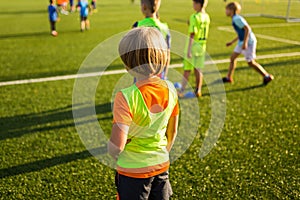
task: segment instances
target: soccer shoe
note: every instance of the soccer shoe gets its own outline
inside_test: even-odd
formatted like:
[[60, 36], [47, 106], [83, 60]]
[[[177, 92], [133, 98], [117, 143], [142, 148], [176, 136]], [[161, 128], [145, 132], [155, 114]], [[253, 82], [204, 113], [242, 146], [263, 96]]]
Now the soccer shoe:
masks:
[[58, 32], [56, 31], [52, 31], [51, 34], [52, 36], [56, 37], [58, 34]]
[[201, 97], [202, 95], [202, 94], [201, 90], [197, 89], [195, 89], [195, 93], [194, 91], [196, 97]]
[[180, 91], [178, 91], [177, 94], [179, 98], [184, 98], [185, 95], [184, 92]]
[[184, 98], [195, 98], [196, 96], [196, 94], [194, 92], [190, 91], [188, 92], [184, 95]]
[[231, 79], [227, 77], [223, 77], [222, 81], [224, 82], [222, 83], [233, 83], [233, 79]]
[[274, 76], [270, 74], [269, 74], [265, 76], [263, 80], [263, 84], [266, 85], [274, 79]]
[[182, 86], [179, 82], [175, 82], [174, 85], [175, 88], [179, 90], [183, 87]]

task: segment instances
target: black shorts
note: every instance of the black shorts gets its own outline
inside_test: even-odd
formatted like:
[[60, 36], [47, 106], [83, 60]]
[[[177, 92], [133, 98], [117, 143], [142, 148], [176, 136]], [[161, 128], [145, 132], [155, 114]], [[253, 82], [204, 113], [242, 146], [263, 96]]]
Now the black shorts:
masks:
[[166, 171], [156, 176], [148, 178], [133, 178], [129, 177], [116, 173], [115, 182], [120, 200], [167, 200], [171, 197], [172, 193], [172, 189], [170, 184], [168, 175], [169, 175], [168, 171]]
[[80, 17], [81, 21], [86, 21], [87, 19], [87, 15], [86, 17], [82, 16]]

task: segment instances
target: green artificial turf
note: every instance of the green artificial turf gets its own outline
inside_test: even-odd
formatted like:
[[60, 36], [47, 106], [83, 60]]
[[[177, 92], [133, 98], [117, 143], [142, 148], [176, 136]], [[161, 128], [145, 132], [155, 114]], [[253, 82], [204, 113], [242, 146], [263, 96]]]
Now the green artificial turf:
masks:
[[[275, 76], [275, 80], [266, 87], [261, 87], [262, 78], [244, 62], [239, 62], [234, 85], [225, 85], [226, 95], [226, 121], [220, 137], [214, 149], [203, 159], [199, 158], [200, 149], [211, 118], [210, 95], [206, 84], [203, 89], [204, 96], [199, 100], [200, 114], [200, 124], [197, 136], [186, 153], [170, 166], [170, 178], [176, 199], [300, 199], [300, 153], [299, 121], [300, 105], [299, 98], [300, 58], [296, 56], [258, 60], [267, 70]], [[76, 131], [72, 114], [72, 96], [74, 80], [5, 86], [0, 87], [0, 199], [115, 199], [114, 170], [102, 164], [87, 151]], [[5, 81], [63, 75], [76, 74], [86, 55], [102, 41], [120, 32], [128, 30], [135, 21], [142, 18], [138, 2], [132, 6], [129, 1], [98, 1], [98, 12], [90, 16], [91, 30], [84, 33], [79, 32], [78, 12], [62, 17], [58, 25], [59, 36], [55, 38], [50, 36], [46, 10], [48, 1], [6, 1], [1, 4], [0, 21], [0, 82]], [[207, 9], [212, 20], [207, 53], [215, 60], [229, 58], [232, 48], [225, 47], [226, 43], [236, 36], [232, 33], [218, 30], [218, 26], [231, 26], [230, 19], [225, 17], [223, 0], [211, 0]], [[95, 98], [97, 117], [105, 133], [109, 134], [112, 125], [111, 96], [115, 85], [121, 76], [121, 74], [101, 77], [101, 83], [106, 85], [98, 88]], [[168, 22], [170, 28], [183, 33], [187, 32], [186, 20], [193, 11], [191, 1], [163, 0], [160, 15], [162, 20]], [[257, 56], [293, 52], [300, 52], [300, 46], [286, 43], [258, 38]], [[300, 42], [299, 38], [300, 24], [288, 24], [287, 27], [253, 28], [256, 33]], [[283, 24], [283, 20], [264, 18], [246, 18], [250, 24]], [[226, 76], [228, 63], [217, 65], [221, 74]], [[123, 68], [119, 59], [110, 66], [110, 70]], [[181, 59], [174, 54], [172, 63], [180, 63]], [[192, 86], [195, 78], [191, 77]]]

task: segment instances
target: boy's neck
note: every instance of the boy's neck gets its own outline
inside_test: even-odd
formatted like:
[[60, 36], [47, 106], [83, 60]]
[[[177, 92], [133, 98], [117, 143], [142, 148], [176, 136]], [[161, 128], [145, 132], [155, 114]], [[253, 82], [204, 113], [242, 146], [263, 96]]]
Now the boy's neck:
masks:
[[205, 13], [205, 9], [203, 8], [199, 8], [201, 9], [195, 11], [198, 13], [201, 13], [199, 12]]
[[157, 18], [156, 15], [156, 13], [145, 13], [145, 17], [148, 18]]

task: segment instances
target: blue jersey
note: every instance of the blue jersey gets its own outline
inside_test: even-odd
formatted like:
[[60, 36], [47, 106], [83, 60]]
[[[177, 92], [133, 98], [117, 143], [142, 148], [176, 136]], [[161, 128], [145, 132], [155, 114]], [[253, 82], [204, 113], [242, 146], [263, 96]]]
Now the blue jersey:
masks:
[[50, 5], [48, 6], [49, 20], [52, 21], [57, 21], [58, 16], [57, 13], [57, 7], [54, 5]]
[[[235, 30], [238, 35], [238, 41], [239, 39], [238, 45], [241, 46], [242, 46], [244, 42], [245, 32], [244, 27], [249, 25], [248, 24], [247, 22], [242, 16], [235, 14], [232, 19], [232, 24]], [[249, 37], [248, 44], [252, 45], [255, 41], [256, 43], [256, 38], [254, 34], [250, 28], [249, 33]]]
[[87, 0], [82, 0], [78, 2], [78, 6], [80, 7], [80, 16], [83, 17], [87, 17], [89, 13], [89, 9], [88, 8], [89, 4]]

